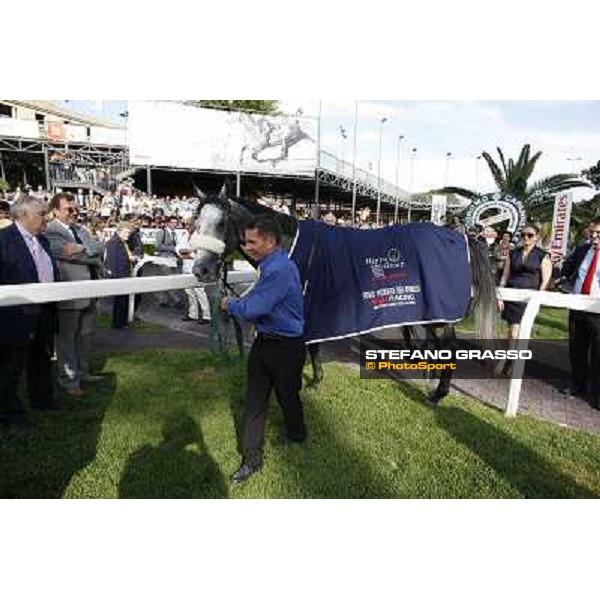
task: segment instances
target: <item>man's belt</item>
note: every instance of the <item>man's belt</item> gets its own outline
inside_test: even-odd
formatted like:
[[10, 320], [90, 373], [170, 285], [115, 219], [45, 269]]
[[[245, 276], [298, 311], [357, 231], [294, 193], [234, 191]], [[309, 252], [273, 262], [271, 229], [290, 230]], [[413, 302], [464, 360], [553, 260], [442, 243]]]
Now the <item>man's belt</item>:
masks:
[[280, 335], [275, 333], [265, 332], [257, 332], [257, 339], [269, 340], [288, 341], [300, 340], [304, 336], [295, 336], [293, 337]]

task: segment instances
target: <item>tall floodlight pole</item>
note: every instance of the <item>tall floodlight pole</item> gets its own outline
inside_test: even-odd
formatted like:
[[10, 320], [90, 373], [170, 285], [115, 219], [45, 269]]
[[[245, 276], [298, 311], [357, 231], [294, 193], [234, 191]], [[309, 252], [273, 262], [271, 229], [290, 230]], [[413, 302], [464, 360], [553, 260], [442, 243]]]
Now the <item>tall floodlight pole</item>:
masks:
[[345, 129], [342, 125], [338, 128], [340, 129], [341, 139], [341, 167], [340, 172], [343, 177], [344, 174], [345, 151], [345, 142], [347, 138], [347, 134]]
[[399, 198], [399, 177], [400, 155], [401, 143], [404, 138], [404, 135], [400, 135], [398, 139], [397, 155], [396, 170], [395, 180], [396, 192], [395, 209], [394, 216], [394, 224], [396, 224], [398, 220]]
[[479, 190], [479, 162], [482, 158], [482, 155], [478, 155], [476, 156], [475, 167], [475, 191], [478, 192]]
[[408, 222], [411, 222], [412, 200], [412, 195], [414, 187], [414, 163], [416, 155], [417, 148], [412, 148], [411, 152], [410, 163], [410, 192], [408, 212]]
[[380, 121], [379, 141], [378, 164], [378, 174], [377, 197], [377, 202], [376, 221], [378, 227], [380, 224], [380, 219], [381, 197], [381, 169], [382, 147], [383, 125], [387, 121], [387, 117], [383, 117]]
[[322, 105], [322, 101], [319, 99], [318, 118], [317, 143], [317, 162], [316, 171], [315, 194], [315, 199], [317, 214], [320, 210], [319, 185], [320, 156], [321, 158], [321, 127]]
[[[236, 197], [241, 197], [241, 169], [243, 157], [243, 152], [241, 152], [237, 167], [236, 178]], [[241, 125], [242, 118], [242, 114], [240, 111], [238, 114], [238, 121]]]
[[352, 223], [354, 226], [355, 222], [356, 202], [357, 197], [356, 164], [357, 136], [357, 128], [358, 106], [358, 99], [355, 102], [354, 126], [353, 137], [353, 157], [352, 161], [353, 165], [353, 181], [352, 204]]
[[447, 152], [446, 155], [445, 165], [444, 182], [444, 187], [448, 186], [448, 182], [449, 168], [450, 160], [453, 156], [452, 152]]
[[582, 161], [582, 158], [580, 157], [573, 157], [565, 159], [569, 162], [572, 163], [573, 167], [573, 174], [577, 174], [576, 167], [576, 162], [578, 161]]

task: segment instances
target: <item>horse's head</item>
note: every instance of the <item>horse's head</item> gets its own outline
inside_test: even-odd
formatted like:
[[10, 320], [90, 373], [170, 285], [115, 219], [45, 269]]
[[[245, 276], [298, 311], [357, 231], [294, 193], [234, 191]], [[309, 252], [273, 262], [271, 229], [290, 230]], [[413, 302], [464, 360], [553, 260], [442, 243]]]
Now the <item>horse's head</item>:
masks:
[[195, 226], [195, 230], [190, 240], [190, 244], [196, 252], [196, 257], [193, 268], [193, 273], [200, 282], [207, 283], [215, 282], [219, 275], [220, 266], [226, 254], [234, 250], [237, 245], [237, 230], [231, 216], [231, 208], [228, 199], [212, 197], [207, 199], [201, 203]]

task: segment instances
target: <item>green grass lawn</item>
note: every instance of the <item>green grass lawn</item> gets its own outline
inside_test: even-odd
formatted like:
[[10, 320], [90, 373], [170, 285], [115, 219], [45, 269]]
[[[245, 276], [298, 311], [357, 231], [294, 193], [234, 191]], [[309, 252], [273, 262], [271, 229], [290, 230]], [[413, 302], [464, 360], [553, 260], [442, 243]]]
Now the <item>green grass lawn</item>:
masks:
[[37, 426], [27, 429], [0, 429], [0, 497], [141, 498], [167, 497], [310, 498], [432, 498], [600, 497], [600, 436], [574, 431], [525, 417], [509, 420], [495, 410], [463, 398], [451, 397], [435, 413], [424, 405], [421, 389], [385, 380], [362, 381], [355, 370], [337, 364], [326, 364], [326, 380], [319, 391], [303, 392], [309, 438], [304, 447], [279, 448], [275, 443], [282, 426], [280, 411], [273, 400], [267, 425], [264, 470], [240, 488], [229, 485], [229, 478], [239, 465], [237, 442], [243, 415], [244, 367], [220, 365], [205, 351], [151, 351], [103, 356], [100, 361], [106, 378], [88, 398], [66, 401], [61, 412], [36, 414]]
[[[534, 323], [533, 330], [533, 339], [568, 339], [568, 312], [566, 309], [542, 307], [539, 312]], [[457, 332], [468, 333], [473, 333], [475, 328], [473, 318], [469, 317], [460, 322], [457, 327]], [[499, 329], [500, 337], [505, 337], [507, 327], [504, 321], [500, 321]]]
[[[163, 331], [165, 329], [163, 326], [143, 321], [135, 320], [131, 326], [136, 332], [143, 333], [149, 333]], [[110, 329], [112, 322], [112, 316], [106, 313], [99, 312], [97, 316], [97, 327], [104, 329]]]

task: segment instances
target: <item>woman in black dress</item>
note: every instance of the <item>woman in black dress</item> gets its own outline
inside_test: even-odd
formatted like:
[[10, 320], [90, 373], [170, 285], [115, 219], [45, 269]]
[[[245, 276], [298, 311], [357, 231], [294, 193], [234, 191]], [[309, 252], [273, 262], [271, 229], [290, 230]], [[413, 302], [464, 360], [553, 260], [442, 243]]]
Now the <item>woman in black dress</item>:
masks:
[[[510, 251], [509, 259], [505, 261], [504, 269], [500, 283], [500, 287], [523, 289], [546, 290], [553, 270], [548, 253], [536, 245], [539, 240], [539, 227], [532, 225], [526, 225], [521, 233], [521, 245]], [[499, 308], [502, 312], [502, 317], [509, 325], [508, 336], [509, 340], [516, 340], [519, 335], [520, 324], [526, 307], [525, 303], [506, 301], [499, 300]]]

